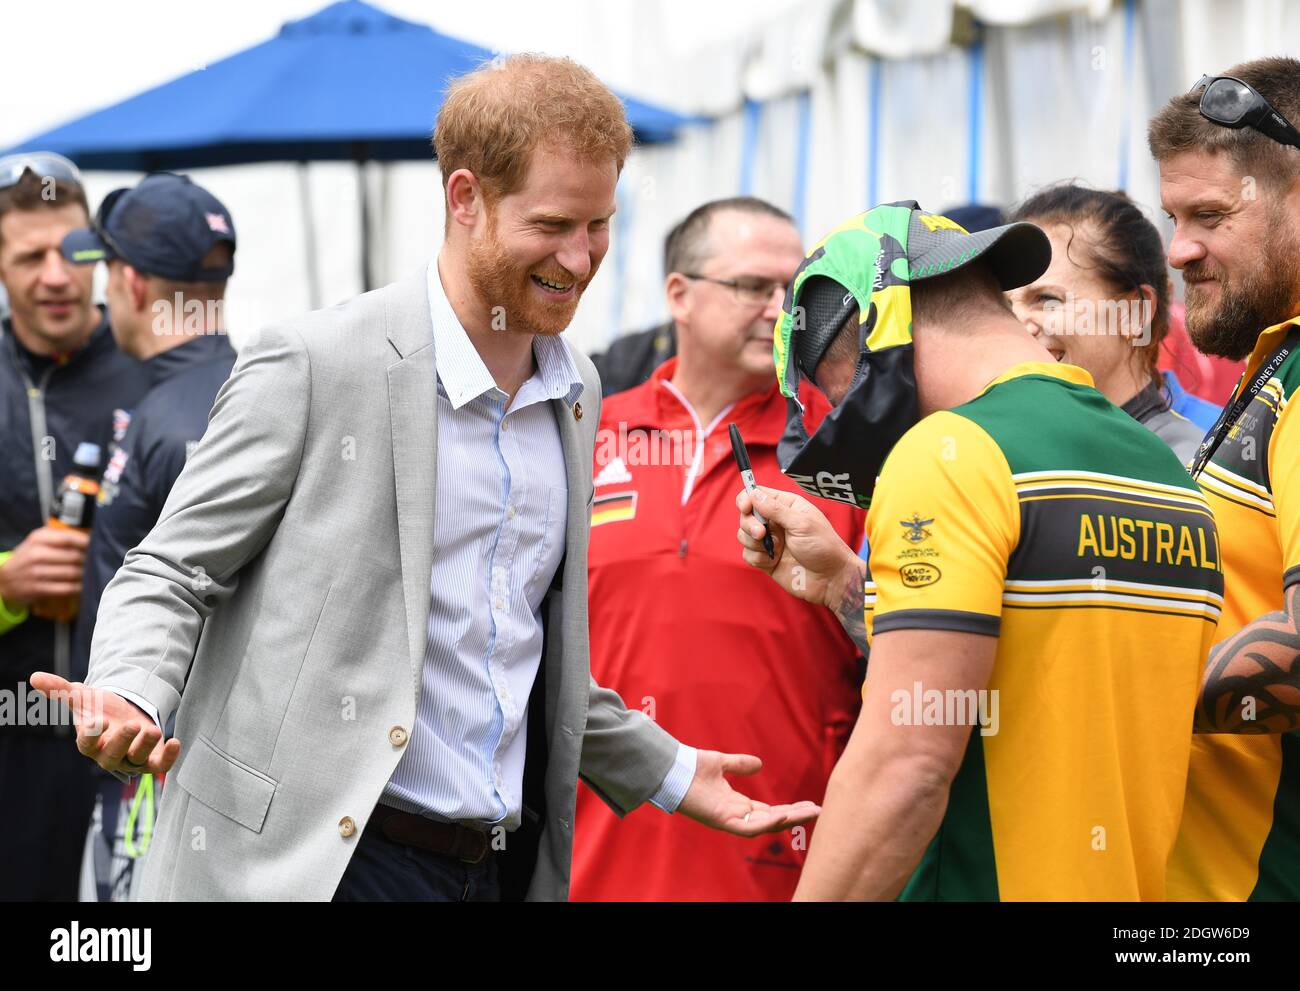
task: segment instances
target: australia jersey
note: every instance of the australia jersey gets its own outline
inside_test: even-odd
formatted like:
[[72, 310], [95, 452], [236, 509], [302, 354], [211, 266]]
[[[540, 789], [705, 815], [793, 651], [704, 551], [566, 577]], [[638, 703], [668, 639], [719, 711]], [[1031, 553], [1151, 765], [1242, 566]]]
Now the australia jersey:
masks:
[[[1300, 581], [1300, 412], [1292, 398], [1300, 386], [1300, 322], [1300, 318], [1267, 329], [1260, 337], [1238, 389], [1245, 387], [1278, 347], [1286, 342], [1292, 351], [1244, 412], [1198, 478], [1216, 516], [1222, 539], [1226, 592], [1218, 640], [1225, 640], [1262, 615], [1283, 609], [1285, 588]], [[1300, 731], [1280, 735], [1224, 734], [1196, 735], [1193, 744], [1184, 819], [1170, 871], [1170, 898], [1181, 900], [1300, 900]]]
[[1196, 696], [1222, 603], [1220, 548], [1208, 503], [1166, 444], [1102, 397], [1084, 370], [1058, 363], [1026, 363], [1010, 368], [969, 404], [928, 416], [902, 437], [884, 466], [868, 519], [870, 562], [866, 607], [871, 636], [902, 629], [952, 630], [999, 637], [991, 680], [978, 704], [925, 697], [900, 701], [899, 719], [970, 721], [973, 729], [940, 826], [900, 897], [907, 900], [1161, 900], [1166, 895], [1166, 866], [1181, 818]]

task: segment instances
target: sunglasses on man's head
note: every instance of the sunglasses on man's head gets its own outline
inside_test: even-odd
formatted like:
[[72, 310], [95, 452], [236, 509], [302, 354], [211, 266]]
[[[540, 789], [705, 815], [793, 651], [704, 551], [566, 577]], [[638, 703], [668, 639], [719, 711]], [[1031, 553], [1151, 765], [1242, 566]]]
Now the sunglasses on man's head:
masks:
[[1247, 83], [1234, 77], [1203, 75], [1188, 92], [1193, 96], [1201, 88], [1199, 111], [1203, 117], [1218, 125], [1235, 129], [1249, 126], [1279, 143], [1300, 149], [1300, 132], [1260, 94]]
[[80, 186], [84, 185], [80, 172], [74, 163], [60, 155], [50, 152], [36, 152], [25, 154], [19, 154], [0, 158], [0, 191], [16, 185], [29, 170], [39, 179], [51, 179], [66, 182]]

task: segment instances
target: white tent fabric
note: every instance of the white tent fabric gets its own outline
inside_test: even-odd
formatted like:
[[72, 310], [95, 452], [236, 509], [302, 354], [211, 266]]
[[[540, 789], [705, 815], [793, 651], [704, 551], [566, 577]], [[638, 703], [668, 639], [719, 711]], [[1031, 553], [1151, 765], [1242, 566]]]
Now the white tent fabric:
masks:
[[[662, 235], [692, 208], [709, 199], [749, 191], [794, 213], [809, 244], [844, 217], [877, 202], [911, 198], [937, 210], [975, 199], [1005, 206], [1053, 180], [1076, 179], [1104, 188], [1124, 187], [1168, 233], [1158, 206], [1157, 174], [1146, 150], [1145, 123], [1157, 108], [1200, 76], [1252, 57], [1300, 51], [1300, 4], [1267, 0], [968, 0], [804, 0], [722, 42], [684, 46], [680, 37], [682, 0], [658, 0], [628, 12], [593, 15], [579, 56], [616, 86], [709, 119], [684, 131], [676, 145], [635, 150], [621, 178], [613, 248], [579, 308], [569, 339], [587, 350], [599, 349], [620, 333], [662, 321]], [[238, 268], [230, 294], [232, 333], [299, 312], [311, 305], [298, 166], [276, 165], [196, 171], [232, 208], [240, 233]], [[433, 162], [371, 168], [376, 237], [375, 274], [383, 282], [413, 271], [435, 253], [443, 226], [438, 168]], [[330, 304], [358, 292], [356, 173], [350, 165], [318, 164], [308, 167], [321, 301]], [[134, 175], [91, 175], [91, 198], [135, 180]]]
[[1022, 25], [1064, 13], [1085, 10], [1094, 18], [1104, 17], [1111, 4], [1111, 0], [1015, 0], [970, 0], [966, 5], [979, 20], [992, 25]]
[[955, 5], [949, 0], [870, 0], [870, 2], [857, 2], [852, 5], [852, 40], [866, 52], [893, 58], [910, 58], [935, 54], [948, 46], [951, 37]]

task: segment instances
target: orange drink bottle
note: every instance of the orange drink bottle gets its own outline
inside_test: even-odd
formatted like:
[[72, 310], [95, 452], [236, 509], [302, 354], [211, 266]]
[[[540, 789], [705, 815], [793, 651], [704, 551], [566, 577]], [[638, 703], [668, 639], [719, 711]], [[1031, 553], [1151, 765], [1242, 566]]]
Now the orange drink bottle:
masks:
[[[73, 469], [62, 481], [57, 491], [48, 524], [54, 527], [61, 527], [89, 532], [100, 486], [99, 481], [100, 447], [95, 444], [83, 441], [76, 450]], [[79, 608], [80, 596], [68, 596], [34, 603], [31, 608], [33, 614], [50, 620], [68, 622], [75, 618]]]

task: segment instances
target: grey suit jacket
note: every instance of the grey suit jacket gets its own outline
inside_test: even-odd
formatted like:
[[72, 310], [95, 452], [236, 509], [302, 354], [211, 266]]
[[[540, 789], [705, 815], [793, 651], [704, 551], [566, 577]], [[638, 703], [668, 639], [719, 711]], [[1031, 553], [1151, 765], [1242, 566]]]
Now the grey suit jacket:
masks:
[[[246, 345], [215, 401], [207, 431], [176, 483], [153, 532], [131, 552], [103, 595], [87, 682], [135, 692], [152, 702], [164, 723], [174, 711], [183, 753], [166, 783], [140, 892], [143, 899], [330, 899], [386, 783], [403, 755], [403, 733], [415, 723], [431, 596], [437, 429], [433, 334], [423, 271], [404, 281], [260, 332]], [[589, 677], [587, 614], [587, 558], [593, 451], [601, 401], [598, 377], [586, 357], [572, 352], [585, 386], [573, 407], [554, 400], [567, 465], [568, 498], [566, 555], [542, 607], [545, 626], [544, 656], [530, 704], [524, 795], [525, 825], [507, 837], [500, 871], [505, 894], [557, 900], [567, 898], [577, 781], [580, 775], [622, 816], [654, 794], [674, 761], [676, 740]]]

